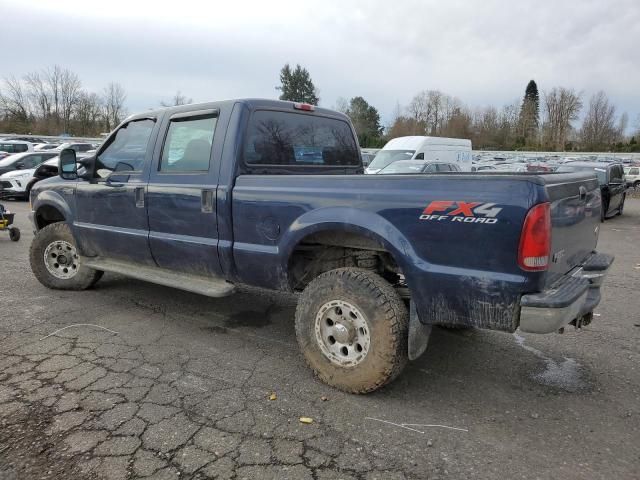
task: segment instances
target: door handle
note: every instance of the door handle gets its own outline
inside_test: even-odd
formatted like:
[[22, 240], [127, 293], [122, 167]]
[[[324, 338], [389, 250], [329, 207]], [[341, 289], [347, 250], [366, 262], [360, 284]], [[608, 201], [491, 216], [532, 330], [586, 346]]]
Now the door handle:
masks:
[[212, 190], [201, 190], [201, 211], [204, 213], [213, 213], [213, 198], [214, 198]]
[[144, 208], [145, 204], [144, 198], [145, 194], [145, 187], [136, 187], [134, 191], [135, 193], [135, 203], [137, 208]]

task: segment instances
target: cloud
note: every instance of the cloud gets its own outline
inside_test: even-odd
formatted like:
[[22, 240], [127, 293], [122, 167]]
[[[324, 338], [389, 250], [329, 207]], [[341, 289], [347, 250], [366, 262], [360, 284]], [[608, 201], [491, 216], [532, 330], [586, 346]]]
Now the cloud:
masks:
[[527, 82], [534, 77], [542, 92], [560, 84], [584, 92], [585, 103], [591, 93], [603, 88], [622, 111], [628, 111], [633, 120], [640, 111], [637, 83], [640, 73], [636, 46], [640, 44], [640, 4], [635, 0], [612, 0], [500, 1], [364, 1], [342, 2], [330, 0], [256, 2], [238, 1], [225, 3], [184, 0], [170, 4], [130, 0], [45, 2], [23, 0], [3, 4], [3, 17], [17, 20], [4, 23], [1, 32], [4, 47], [1, 75], [20, 74], [57, 63], [77, 72], [88, 89], [99, 91], [110, 81], [119, 81], [128, 92], [128, 106], [133, 111], [154, 107], [178, 90], [197, 101], [250, 96], [277, 97], [278, 71], [285, 62], [300, 63], [308, 68], [321, 93], [322, 105], [333, 107], [337, 98], [361, 95], [378, 108], [388, 121], [397, 101], [405, 105], [416, 92], [425, 89], [438, 89], [456, 96], [473, 107], [491, 104], [500, 106], [521, 97]]

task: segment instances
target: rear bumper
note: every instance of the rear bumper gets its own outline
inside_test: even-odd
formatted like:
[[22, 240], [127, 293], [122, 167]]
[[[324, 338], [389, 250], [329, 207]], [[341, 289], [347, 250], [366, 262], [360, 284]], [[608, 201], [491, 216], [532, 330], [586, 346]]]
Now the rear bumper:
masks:
[[613, 260], [613, 256], [594, 252], [584, 263], [565, 276], [551, 288], [539, 293], [523, 295], [520, 302], [520, 331], [532, 333], [551, 333], [591, 313], [600, 302], [600, 287]]

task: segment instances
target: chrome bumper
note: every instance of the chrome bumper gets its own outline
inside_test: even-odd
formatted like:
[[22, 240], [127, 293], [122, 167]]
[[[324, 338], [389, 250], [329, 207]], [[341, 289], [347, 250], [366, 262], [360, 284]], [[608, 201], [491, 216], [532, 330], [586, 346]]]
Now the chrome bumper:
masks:
[[520, 330], [529, 333], [549, 333], [556, 332], [561, 328], [590, 314], [600, 302], [600, 288], [608, 270], [613, 261], [613, 257], [608, 255], [594, 253], [584, 264], [576, 269], [551, 288], [540, 293], [524, 295], [521, 297], [520, 322]]

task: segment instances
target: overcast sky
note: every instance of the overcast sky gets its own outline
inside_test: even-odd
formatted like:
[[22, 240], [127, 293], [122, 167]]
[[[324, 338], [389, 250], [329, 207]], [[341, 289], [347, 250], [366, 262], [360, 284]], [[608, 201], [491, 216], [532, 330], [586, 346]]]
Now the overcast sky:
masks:
[[378, 108], [387, 123], [398, 101], [403, 106], [421, 89], [439, 89], [474, 107], [490, 104], [500, 106], [521, 97], [527, 82], [535, 78], [542, 92], [555, 86], [571, 87], [584, 93], [585, 105], [593, 92], [603, 88], [621, 112], [628, 111], [633, 126], [640, 111], [640, 0], [466, 0], [307, 1], [210, 1], [69, 0], [0, 0], [2, 58], [0, 76], [19, 75], [57, 63], [77, 73], [86, 89], [98, 92], [110, 81], [120, 82], [128, 93], [127, 106], [130, 112], [156, 107], [178, 90], [195, 101], [217, 100], [238, 97], [278, 97], [279, 70], [285, 62], [307, 66], [325, 107], [335, 106], [337, 97], [361, 96]]

